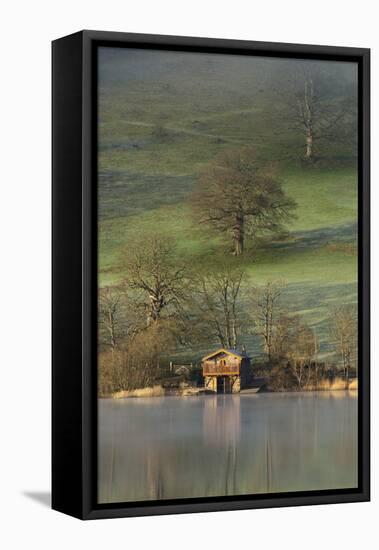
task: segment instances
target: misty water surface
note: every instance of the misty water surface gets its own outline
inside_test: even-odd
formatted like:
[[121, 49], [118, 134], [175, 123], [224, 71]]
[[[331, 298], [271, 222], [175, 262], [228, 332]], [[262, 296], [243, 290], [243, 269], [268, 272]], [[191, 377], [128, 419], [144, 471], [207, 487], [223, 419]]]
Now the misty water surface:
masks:
[[353, 392], [333, 392], [239, 395], [121, 399], [100, 399], [99, 404], [99, 462], [98, 482], [99, 502], [114, 502], [295, 491], [357, 487], [357, 394]]

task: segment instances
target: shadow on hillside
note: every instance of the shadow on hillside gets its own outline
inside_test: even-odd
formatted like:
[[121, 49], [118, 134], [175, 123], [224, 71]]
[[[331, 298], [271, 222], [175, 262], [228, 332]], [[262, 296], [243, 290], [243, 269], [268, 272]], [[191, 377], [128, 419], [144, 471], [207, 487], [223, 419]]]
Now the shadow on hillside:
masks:
[[316, 248], [333, 243], [349, 243], [353, 241], [357, 238], [357, 225], [356, 221], [351, 223], [345, 224], [333, 227], [327, 227], [311, 230], [294, 232], [289, 235], [288, 240], [284, 240], [279, 242], [270, 243], [266, 248], [295, 249], [309, 249]]

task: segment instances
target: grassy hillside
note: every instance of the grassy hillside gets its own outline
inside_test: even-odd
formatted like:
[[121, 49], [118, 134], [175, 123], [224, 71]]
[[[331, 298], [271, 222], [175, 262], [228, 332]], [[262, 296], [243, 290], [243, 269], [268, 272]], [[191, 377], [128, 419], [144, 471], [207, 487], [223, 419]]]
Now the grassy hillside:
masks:
[[[285, 190], [297, 203], [296, 219], [288, 226], [288, 238], [277, 242], [262, 240], [253, 247], [248, 245], [243, 260], [251, 285], [277, 279], [284, 280], [288, 283], [287, 301], [320, 332], [324, 351], [329, 347], [325, 320], [333, 304], [356, 302], [357, 260], [357, 171], [355, 159], [343, 143], [320, 141], [317, 145], [318, 161], [309, 166], [301, 162], [304, 136], [289, 123], [289, 99], [283, 92], [292, 62], [234, 57], [153, 52], [120, 51], [104, 49], [100, 56], [99, 85], [99, 278], [100, 286], [118, 283], [123, 277], [123, 254], [129, 243], [145, 234], [160, 234], [174, 237], [180, 257], [194, 269], [198, 266], [216, 266], [220, 257], [229, 256], [228, 244], [218, 235], [198, 227], [188, 201], [201, 170], [222, 150], [249, 145], [254, 147], [260, 159], [273, 161], [277, 165]], [[320, 71], [330, 71], [328, 83], [337, 95], [355, 84], [355, 67], [337, 63], [331, 67], [320, 63]], [[257, 350], [255, 339], [248, 337], [247, 344]], [[230, 263], [242, 261], [230, 256]], [[330, 92], [326, 87], [323, 92], [326, 98]]]

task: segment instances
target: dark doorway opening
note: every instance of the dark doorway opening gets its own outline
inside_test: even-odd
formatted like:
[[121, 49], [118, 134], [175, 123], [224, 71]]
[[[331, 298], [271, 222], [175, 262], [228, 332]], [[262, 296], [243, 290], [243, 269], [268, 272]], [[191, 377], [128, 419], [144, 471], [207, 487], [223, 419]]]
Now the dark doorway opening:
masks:
[[219, 376], [217, 378], [217, 393], [231, 393], [231, 386], [229, 377]]

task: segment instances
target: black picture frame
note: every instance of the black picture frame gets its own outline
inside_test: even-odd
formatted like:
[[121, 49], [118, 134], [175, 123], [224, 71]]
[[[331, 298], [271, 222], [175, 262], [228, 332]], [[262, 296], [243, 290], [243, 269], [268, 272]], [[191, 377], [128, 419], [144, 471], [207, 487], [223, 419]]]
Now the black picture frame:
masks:
[[[81, 519], [90, 519], [259, 508], [368, 501], [370, 497], [370, 238], [370, 49], [354, 48], [149, 35], [94, 31], [82, 31], [54, 41], [52, 45], [53, 143], [52, 150], [53, 208], [53, 280], [52, 345], [52, 508]], [[97, 273], [96, 126], [96, 81], [97, 75], [96, 48], [102, 45], [139, 48], [329, 60], [358, 62], [359, 70], [359, 353], [359, 485], [357, 489], [335, 490], [214, 498], [182, 499], [178, 500], [104, 505], [96, 504], [97, 452], [96, 306], [97, 294]]]

